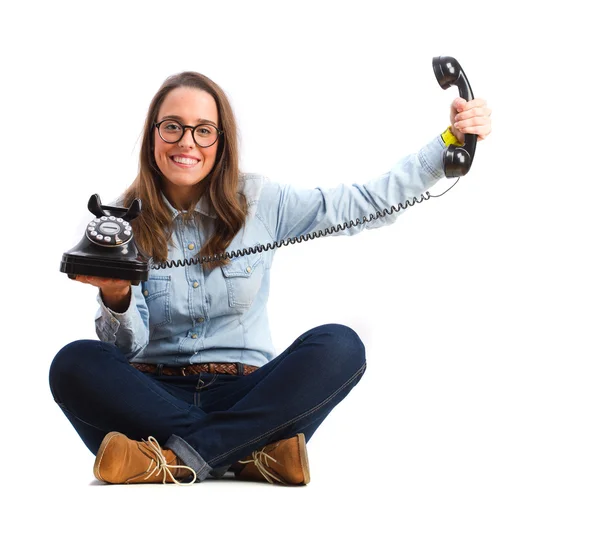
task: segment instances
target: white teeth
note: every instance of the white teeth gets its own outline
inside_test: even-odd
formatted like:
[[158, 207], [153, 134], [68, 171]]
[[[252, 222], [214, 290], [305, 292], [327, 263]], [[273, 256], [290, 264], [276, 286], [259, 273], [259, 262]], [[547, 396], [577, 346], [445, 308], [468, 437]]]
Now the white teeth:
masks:
[[183, 164], [192, 165], [198, 163], [198, 160], [190, 158], [180, 157], [172, 157], [173, 161]]

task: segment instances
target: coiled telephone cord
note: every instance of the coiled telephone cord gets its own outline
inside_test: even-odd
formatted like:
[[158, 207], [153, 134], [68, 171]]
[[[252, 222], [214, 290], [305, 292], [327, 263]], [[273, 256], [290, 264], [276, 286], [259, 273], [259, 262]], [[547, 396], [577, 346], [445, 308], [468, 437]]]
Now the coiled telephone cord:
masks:
[[314, 239], [329, 235], [379, 219], [389, 215], [403, 211], [410, 207], [436, 197], [440, 197], [453, 188], [460, 179], [460, 176], [451, 186], [442, 193], [438, 195], [432, 195], [428, 192], [407, 201], [375, 213], [371, 213], [369, 217], [365, 216], [349, 221], [319, 231], [266, 244], [258, 244], [253, 247], [207, 256], [193, 258], [174, 260], [158, 263], [152, 263], [151, 268], [156, 270], [174, 267], [188, 266], [229, 259], [255, 254]]

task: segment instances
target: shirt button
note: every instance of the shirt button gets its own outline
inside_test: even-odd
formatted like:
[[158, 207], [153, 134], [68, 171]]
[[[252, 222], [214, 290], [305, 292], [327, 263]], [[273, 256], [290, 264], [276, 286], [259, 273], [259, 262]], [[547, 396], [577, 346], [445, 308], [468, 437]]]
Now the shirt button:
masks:
[[246, 269], [246, 270], [249, 274], [252, 270], [252, 269], [249, 265]]
[[194, 339], [195, 339], [199, 336], [197, 334], [193, 334], [190, 336]]
[[143, 295], [147, 297], [149, 294], [148, 290], [144, 290], [143, 293]]
[[205, 317], [199, 317], [195, 320], [199, 323], [203, 323], [205, 319], [203, 318]]
[[196, 288], [199, 286], [199, 283], [195, 281], [193, 284], [193, 287]]
[[190, 243], [189, 245], [188, 243], [188, 248], [189, 250], [193, 250], [195, 247], [196, 246], [192, 243]]

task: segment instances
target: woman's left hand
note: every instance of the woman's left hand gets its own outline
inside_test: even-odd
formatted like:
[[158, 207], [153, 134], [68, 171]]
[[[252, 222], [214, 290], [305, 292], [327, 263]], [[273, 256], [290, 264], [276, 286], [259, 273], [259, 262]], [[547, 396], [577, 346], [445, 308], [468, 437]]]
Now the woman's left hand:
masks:
[[457, 97], [452, 103], [450, 116], [451, 126], [451, 131], [456, 138], [464, 144], [465, 134], [474, 134], [478, 135], [477, 141], [485, 139], [491, 132], [491, 110], [484, 99], [476, 98], [468, 102], [461, 97]]

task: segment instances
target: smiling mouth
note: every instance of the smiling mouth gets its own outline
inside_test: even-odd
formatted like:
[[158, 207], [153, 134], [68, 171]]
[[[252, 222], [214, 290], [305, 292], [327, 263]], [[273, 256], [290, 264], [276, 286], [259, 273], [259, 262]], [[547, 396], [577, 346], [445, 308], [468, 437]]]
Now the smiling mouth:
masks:
[[169, 157], [172, 161], [178, 165], [183, 166], [189, 167], [197, 165], [200, 161], [197, 159], [190, 158], [186, 157], [174, 156]]

